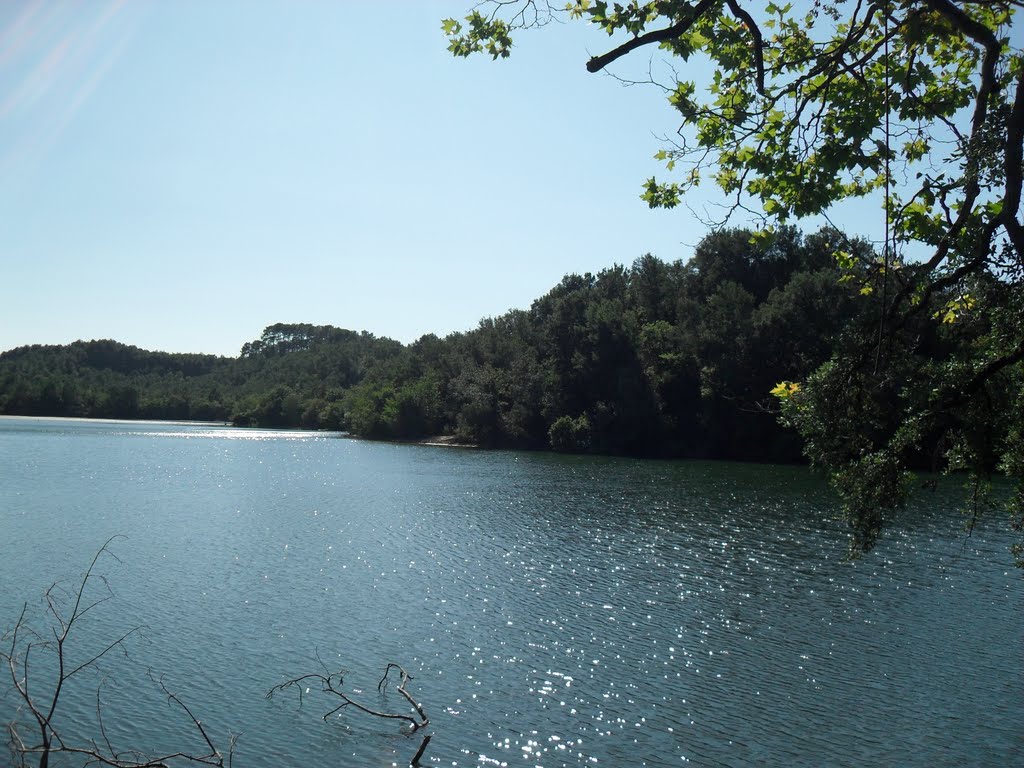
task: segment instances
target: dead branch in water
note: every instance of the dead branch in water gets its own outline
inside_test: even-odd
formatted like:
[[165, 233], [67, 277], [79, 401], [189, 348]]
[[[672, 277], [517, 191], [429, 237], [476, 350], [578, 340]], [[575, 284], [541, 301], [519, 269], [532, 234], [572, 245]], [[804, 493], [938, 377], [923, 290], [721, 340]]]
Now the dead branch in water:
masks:
[[[45, 593], [47, 627], [40, 631], [34, 629], [29, 619], [27, 602], [23, 607], [15, 626], [0, 638], [0, 662], [5, 668], [19, 706], [18, 715], [7, 726], [9, 746], [13, 758], [21, 768], [38, 759], [38, 768], [48, 768], [51, 756], [59, 754], [77, 757], [85, 765], [103, 765], [115, 768], [166, 768], [187, 763], [223, 767], [231, 765], [232, 750], [226, 759], [215, 747], [207, 731], [185, 703], [168, 689], [161, 679], [155, 682], [167, 697], [168, 703], [184, 712], [210, 751], [204, 753], [179, 751], [153, 756], [134, 749], [118, 750], [112, 744], [103, 721], [103, 708], [100, 695], [101, 681], [96, 691], [96, 712], [100, 738], [73, 743], [65, 739], [58, 727], [62, 712], [63, 694], [80, 673], [97, 670], [102, 659], [115, 649], [127, 654], [125, 642], [142, 628], [134, 627], [90, 654], [85, 662], [71, 663], [68, 647], [76, 636], [75, 630], [86, 615], [113, 598], [113, 593], [105, 578], [95, 571], [100, 558], [106, 556], [116, 558], [109, 548], [116, 537], [112, 537], [98, 550], [84, 574], [73, 589], [67, 589], [56, 581]], [[31, 668], [30, 660], [41, 656], [49, 656], [55, 674], [47, 693], [40, 695], [40, 687], [36, 680], [40, 667]], [[37, 735], [32, 739], [26, 731], [34, 731]]]
[[385, 719], [400, 720], [410, 724], [412, 732], [429, 724], [429, 720], [421, 706], [406, 689], [406, 685], [412, 678], [402, 666], [392, 662], [387, 665], [383, 676], [377, 686], [379, 692], [385, 694], [387, 688], [391, 671], [396, 670], [401, 678], [397, 689], [412, 706], [418, 717], [406, 714], [384, 712], [373, 709], [355, 700], [340, 687], [344, 685], [344, 671], [330, 672], [326, 674], [311, 673], [291, 679], [273, 687], [265, 696], [271, 700], [275, 693], [294, 687], [298, 690], [301, 705], [304, 693], [302, 684], [308, 681], [320, 681], [322, 692], [331, 694], [341, 699], [343, 702], [323, 715], [325, 721], [331, 716], [347, 706], [351, 706], [370, 715]]
[[[275, 694], [290, 688], [295, 688], [298, 692], [301, 707], [304, 695], [309, 689], [304, 684], [311, 681], [319, 682], [321, 692], [337, 697], [342, 702], [321, 716], [324, 721], [346, 707], [350, 706], [372, 716], [389, 720], [397, 720], [407, 723], [410, 727], [409, 734], [414, 733], [429, 724], [429, 719], [422, 706], [407, 690], [407, 684], [412, 678], [402, 665], [392, 662], [388, 663], [377, 688], [382, 695], [386, 694], [393, 670], [400, 677], [396, 689], [411, 706], [416, 714], [386, 712], [374, 709], [356, 700], [343, 690], [345, 671], [329, 672], [321, 660], [325, 673], [311, 673], [290, 679], [272, 688], [266, 695], [267, 699], [272, 699]], [[431, 738], [431, 734], [426, 734], [409, 765], [417, 766]]]

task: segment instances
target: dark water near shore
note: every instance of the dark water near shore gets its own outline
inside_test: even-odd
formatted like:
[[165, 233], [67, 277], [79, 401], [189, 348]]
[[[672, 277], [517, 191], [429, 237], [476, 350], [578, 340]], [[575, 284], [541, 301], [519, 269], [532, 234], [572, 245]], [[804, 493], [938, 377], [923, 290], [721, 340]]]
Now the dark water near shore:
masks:
[[[423, 762], [441, 766], [1019, 765], [1024, 754], [1024, 574], [1013, 567], [1004, 522], [996, 514], [968, 539], [954, 510], [956, 483], [926, 495], [897, 521], [876, 551], [857, 562], [844, 562], [845, 534], [826, 488], [803, 468], [641, 461], [377, 444], [314, 433], [257, 431], [208, 426], [0, 418], [0, 628], [12, 626], [25, 599], [39, 616], [39, 597], [53, 579], [79, 575], [105, 539], [121, 534], [101, 568], [116, 596], [84, 620], [76, 648], [84, 655], [138, 624], [145, 630], [127, 642], [131, 657], [104, 659], [103, 716], [116, 747], [201, 748], [146, 675], [150, 668], [187, 701], [221, 745], [238, 733], [235, 766], [405, 765], [419, 743], [394, 724], [347, 711], [325, 724], [319, 717], [333, 702], [263, 696], [275, 683], [326, 665], [348, 670], [347, 684], [371, 705], [402, 710], [399, 696], [378, 697], [376, 683], [387, 661], [401, 662], [415, 677], [408, 687], [430, 714], [433, 737]], [[69, 694], [63, 725], [70, 732], [92, 733], [98, 677], [83, 677]], [[0, 716], [9, 721], [15, 703], [0, 697]]]

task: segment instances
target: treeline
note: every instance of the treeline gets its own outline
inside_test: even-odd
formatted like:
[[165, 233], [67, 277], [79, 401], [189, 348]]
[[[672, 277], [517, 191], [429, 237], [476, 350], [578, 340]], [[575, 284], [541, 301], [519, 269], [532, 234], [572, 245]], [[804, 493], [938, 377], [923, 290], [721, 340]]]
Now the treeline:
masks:
[[76, 342], [65, 346], [26, 346], [0, 354], [0, 414], [132, 419], [230, 421], [240, 425], [343, 429], [344, 416], [341, 404], [346, 392], [361, 381], [371, 367], [403, 350], [400, 343], [368, 334], [309, 324], [279, 324], [267, 328], [259, 339], [244, 345], [239, 358], [154, 352], [108, 340]]
[[706, 236], [688, 262], [667, 263], [650, 256], [594, 274], [570, 275], [530, 307], [483, 320], [476, 329], [442, 338], [426, 335], [411, 345], [328, 326], [281, 324], [268, 327], [260, 338], [244, 345], [238, 358], [148, 352], [111, 341], [77, 342], [71, 345], [23, 347], [0, 355], [0, 412], [9, 414], [230, 421], [242, 425], [341, 429], [370, 438], [409, 439], [445, 434], [476, 445], [640, 455], [793, 460], [801, 455], [798, 438], [780, 426], [770, 408], [770, 390], [778, 381], [803, 379], [829, 357], [841, 331], [871, 320], [857, 316], [866, 307], [836, 269], [836, 249], [870, 251], [831, 230], [804, 237], [794, 229], [757, 239], [747, 230], [725, 231]]
[[374, 369], [347, 395], [345, 411], [349, 429], [361, 435], [390, 438], [446, 433], [483, 445], [653, 456], [678, 456], [791, 461], [800, 457], [799, 439], [779, 425], [768, 393], [781, 380], [803, 378], [829, 357], [838, 334], [864, 305], [836, 269], [837, 242], [857, 249], [834, 231], [805, 237], [788, 228], [759, 242], [745, 229], [706, 236], [687, 263], [667, 263], [646, 255], [627, 268], [616, 265], [595, 275], [570, 275], [529, 308], [482, 321], [476, 330], [439, 339], [428, 335]]

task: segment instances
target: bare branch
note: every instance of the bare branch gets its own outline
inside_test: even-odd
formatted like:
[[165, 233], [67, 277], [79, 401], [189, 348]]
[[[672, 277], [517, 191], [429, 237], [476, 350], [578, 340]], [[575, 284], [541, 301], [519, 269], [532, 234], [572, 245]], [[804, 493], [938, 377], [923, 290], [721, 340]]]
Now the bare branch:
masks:
[[[270, 700], [276, 693], [292, 688], [298, 688], [301, 706], [305, 682], [314, 680], [319, 682], [321, 692], [337, 697], [342, 702], [323, 715], [322, 719], [326, 721], [333, 715], [348, 706], [372, 716], [388, 720], [398, 720], [408, 723], [410, 727], [409, 733], [413, 733], [429, 725], [429, 720], [421, 704], [408, 692], [406, 685], [412, 678], [401, 665], [392, 662], [387, 664], [383, 675], [378, 684], [378, 691], [383, 697], [386, 693], [392, 669], [399, 675], [398, 691], [412, 707], [417, 716], [409, 714], [386, 712], [374, 709], [353, 698], [340, 687], [344, 685], [344, 671], [325, 674], [311, 673], [290, 679], [271, 688], [265, 696]], [[412, 766], [418, 764], [430, 740], [430, 734], [426, 734], [411, 762]]]
[[[100, 558], [104, 554], [117, 558], [109, 550], [110, 543], [118, 537], [112, 537], [99, 548], [74, 591], [65, 590], [57, 581], [44, 593], [45, 613], [53, 641], [34, 642], [30, 639], [41, 637], [29, 624], [27, 603], [23, 608], [13, 629], [2, 636], [5, 644], [0, 651], [0, 657], [6, 664], [13, 688], [20, 702], [19, 711], [27, 713], [26, 720], [38, 730], [38, 743], [27, 743], [20, 732], [18, 716], [8, 726], [9, 746], [23, 767], [29, 757], [38, 758], [39, 768], [49, 768], [50, 757], [57, 754], [74, 755], [84, 759], [84, 765], [98, 764], [119, 768], [168, 768], [185, 763], [224, 767], [225, 762], [203, 725], [184, 702], [169, 690], [161, 680], [157, 683], [168, 699], [185, 713], [210, 751], [202, 754], [182, 750], [159, 756], [148, 756], [136, 750], [119, 751], [114, 748], [104, 721], [101, 693], [105, 680], [101, 680], [96, 691], [96, 714], [100, 741], [90, 740], [83, 744], [71, 744], [64, 741], [55, 724], [61, 711], [62, 694], [67, 684], [82, 671], [97, 668], [99, 661], [116, 647], [124, 650], [125, 641], [141, 628], [132, 628], [88, 657], [85, 661], [68, 669], [67, 654], [74, 630], [82, 618], [114, 597], [105, 577], [95, 572]], [[30, 658], [36, 649], [51, 653], [57, 670], [49, 693], [41, 703], [32, 695]], [[92, 581], [100, 581], [108, 593], [102, 597], [93, 600], [87, 593]], [[63, 599], [71, 600], [71, 611], [65, 614], [61, 609]], [[229, 761], [233, 753], [234, 741], [232, 737]]]
[[65, 681], [84, 669], [92, 666], [102, 657], [115, 648], [121, 647], [126, 639], [137, 632], [141, 631], [142, 627], [134, 627], [119, 638], [105, 647], [105, 648], [88, 660], [79, 665], [63, 676]]
[[397, 670], [400, 676], [400, 682], [397, 689], [412, 706], [418, 715], [418, 719], [408, 714], [387, 713], [375, 710], [355, 700], [339, 687], [345, 684], [342, 671], [327, 674], [311, 673], [290, 679], [271, 688], [265, 696], [270, 700], [275, 693], [294, 687], [298, 688], [301, 704], [303, 692], [301, 683], [313, 680], [321, 682], [321, 691], [338, 697], [344, 702], [323, 716], [325, 720], [332, 714], [349, 705], [366, 713], [380, 718], [401, 720], [409, 723], [413, 731], [426, 726], [429, 721], [422, 707], [408, 692], [405, 687], [411, 676], [397, 663], [389, 663], [377, 688], [382, 694], [386, 693], [387, 682], [392, 669]]
[[425, 734], [417, 751], [414, 755], [410, 762], [411, 766], [415, 767], [420, 765], [420, 760], [424, 753], [433, 735], [428, 733], [429, 734]]
[[422, 707], [407, 691], [406, 685], [412, 678], [403, 667], [395, 663], [389, 663], [381, 680], [378, 684], [378, 690], [382, 693], [386, 692], [388, 681], [388, 675], [392, 669], [396, 669], [400, 675], [400, 683], [397, 689], [402, 695], [414, 708], [420, 718], [420, 722], [416, 727], [422, 727], [428, 724], [429, 721]]
[[765, 68], [763, 55], [764, 43], [760, 29], [753, 18], [748, 12], [741, 8], [736, 0], [726, 0], [732, 13], [744, 23], [753, 39], [755, 63], [757, 74], [757, 90], [761, 95], [765, 95]]

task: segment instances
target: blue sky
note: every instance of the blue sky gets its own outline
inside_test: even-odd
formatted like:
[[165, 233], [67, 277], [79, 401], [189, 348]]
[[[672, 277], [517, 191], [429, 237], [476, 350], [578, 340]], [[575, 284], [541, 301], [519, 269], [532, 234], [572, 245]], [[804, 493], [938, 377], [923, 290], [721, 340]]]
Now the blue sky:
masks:
[[272, 322], [307, 322], [363, 330], [409, 342], [423, 335], [472, 329], [481, 318], [528, 306], [570, 272], [595, 271], [651, 253], [667, 260], [686, 259], [707, 229], [687, 210], [651, 211], [639, 198], [642, 179], [662, 170], [652, 156], [676, 124], [660, 92], [585, 72], [586, 58], [609, 47], [605, 35], [578, 23], [519, 35], [510, 60], [452, 59], [439, 28], [443, 17], [465, 15], [469, 0], [419, 0], [407, 3], [161, 0], [4, 3], [0, 7], [0, 351], [31, 343], [58, 344], [80, 339], [111, 338], [148, 349], [233, 355]]

